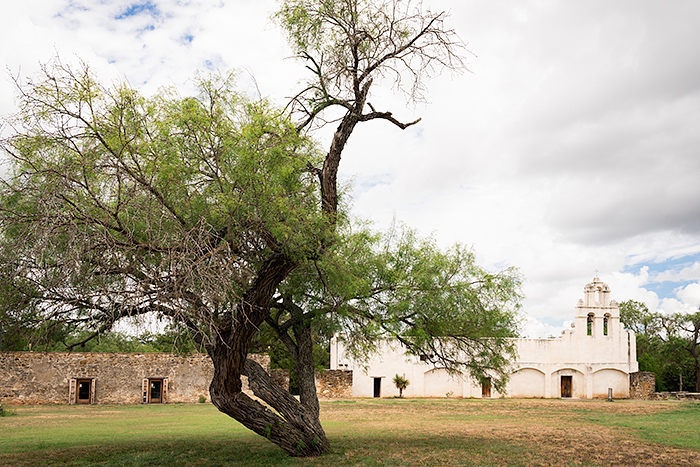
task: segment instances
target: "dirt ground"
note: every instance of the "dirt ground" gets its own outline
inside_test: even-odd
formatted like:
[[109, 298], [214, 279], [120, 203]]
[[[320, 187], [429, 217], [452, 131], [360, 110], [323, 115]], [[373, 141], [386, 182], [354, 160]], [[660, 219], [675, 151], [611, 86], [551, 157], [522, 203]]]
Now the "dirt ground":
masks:
[[[671, 411], [678, 407], [676, 403], [636, 401], [588, 401], [528, 399], [483, 401], [473, 400], [437, 400], [428, 404], [403, 400], [390, 404], [374, 404], [368, 400], [356, 403], [324, 405], [324, 412], [327, 420], [357, 421], [375, 432], [392, 431], [396, 437], [421, 435], [446, 437], [444, 464], [461, 464], [457, 450], [451, 458], [449, 445], [482, 439], [487, 446], [492, 443], [513, 449], [513, 463], [520, 465], [593, 465], [638, 466], [653, 465], [676, 466], [700, 466], [700, 451], [669, 446], [644, 440], [634, 429], [624, 426], [611, 426], [610, 421]], [[487, 449], [483, 454], [478, 449], [471, 459], [474, 465], [488, 465], [488, 456], [494, 454]], [[508, 459], [494, 457], [492, 465], [509, 465]], [[410, 427], [403, 434], [397, 425]]]

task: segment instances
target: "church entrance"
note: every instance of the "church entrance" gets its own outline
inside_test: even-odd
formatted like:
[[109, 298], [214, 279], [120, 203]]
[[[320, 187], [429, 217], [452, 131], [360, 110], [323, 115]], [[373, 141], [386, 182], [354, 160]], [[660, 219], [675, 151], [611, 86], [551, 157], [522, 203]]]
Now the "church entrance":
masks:
[[561, 376], [561, 397], [564, 398], [571, 398], [572, 396], [572, 376]]

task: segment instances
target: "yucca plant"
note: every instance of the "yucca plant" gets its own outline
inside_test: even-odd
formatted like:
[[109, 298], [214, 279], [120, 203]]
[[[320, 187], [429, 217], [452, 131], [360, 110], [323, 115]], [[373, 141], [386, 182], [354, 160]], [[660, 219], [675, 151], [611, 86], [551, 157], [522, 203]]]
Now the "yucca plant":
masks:
[[393, 379], [393, 382], [398, 390], [399, 390], [399, 397], [402, 398], [403, 396], [403, 392], [407, 387], [410, 383], [410, 381], [404, 376], [400, 376], [397, 373]]

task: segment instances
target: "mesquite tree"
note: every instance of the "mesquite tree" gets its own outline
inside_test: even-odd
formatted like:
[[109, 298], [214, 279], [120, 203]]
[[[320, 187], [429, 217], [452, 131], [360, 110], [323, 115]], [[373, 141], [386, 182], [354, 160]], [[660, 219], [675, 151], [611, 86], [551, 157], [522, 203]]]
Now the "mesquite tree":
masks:
[[[299, 264], [320, 254], [323, 243], [331, 243], [332, 230], [321, 208], [318, 183], [307, 167], [322, 161], [314, 143], [303, 136], [282, 115], [264, 102], [253, 102], [233, 91], [230, 76], [201, 81], [198, 96], [182, 98], [171, 90], [147, 99], [128, 87], [104, 88], [84, 69], [77, 72], [58, 63], [44, 68], [44, 76], [20, 88], [20, 113], [10, 122], [15, 133], [1, 142], [3, 150], [11, 159], [13, 174], [3, 183], [1, 208], [3, 270], [15, 290], [28, 298], [25, 309], [47, 322], [61, 322], [93, 330], [93, 336], [105, 331], [121, 318], [152, 314], [181, 323], [205, 346], [216, 368], [210, 390], [213, 403], [220, 409], [294, 454], [306, 455], [327, 450], [328, 444], [315, 414], [273, 385], [261, 367], [246, 359], [249, 342], [269, 312], [270, 301], [281, 281]], [[247, 375], [254, 390], [275, 412], [241, 393], [243, 374]]]
[[[3, 182], [0, 215], [3, 288], [20, 297], [21, 310], [1, 305], [4, 314], [28, 311], [27, 318], [72, 325], [97, 335], [124, 318], [152, 314], [177, 322], [207, 349], [215, 369], [209, 393], [217, 408], [295, 456], [324, 454], [330, 447], [319, 421], [319, 406], [314, 383], [312, 326], [316, 321], [341, 324], [358, 337], [357, 351], [369, 351], [375, 335], [385, 332], [398, 338], [412, 351], [430, 350], [436, 361], [452, 368], [470, 362], [472, 373], [503, 367], [509, 348], [502, 336], [512, 332], [514, 314], [504, 305], [517, 300], [518, 277], [510, 273], [493, 276], [473, 267], [473, 258], [460, 249], [445, 256], [414, 241], [377, 247], [376, 236], [350, 231], [339, 208], [337, 175], [343, 149], [357, 124], [381, 118], [404, 130], [418, 121], [405, 123], [370, 103], [371, 87], [387, 80], [414, 100], [423, 99], [424, 77], [443, 68], [461, 70], [461, 42], [443, 24], [445, 17], [398, 0], [283, 1], [276, 16], [298, 57], [305, 61], [312, 77], [285, 113], [235, 92], [230, 77], [215, 77], [199, 82], [199, 95], [183, 98], [170, 89], [148, 99], [127, 86], [102, 87], [85, 68], [76, 71], [58, 63], [45, 67], [43, 76], [19, 87], [20, 111], [8, 124], [10, 136], [2, 140], [2, 149], [12, 163], [12, 174]], [[265, 371], [246, 356], [261, 323], [268, 322], [293, 357], [299, 382], [299, 401], [273, 383]], [[308, 135], [334, 108], [342, 111], [328, 151], [323, 155]], [[266, 406], [242, 393], [242, 376]]]

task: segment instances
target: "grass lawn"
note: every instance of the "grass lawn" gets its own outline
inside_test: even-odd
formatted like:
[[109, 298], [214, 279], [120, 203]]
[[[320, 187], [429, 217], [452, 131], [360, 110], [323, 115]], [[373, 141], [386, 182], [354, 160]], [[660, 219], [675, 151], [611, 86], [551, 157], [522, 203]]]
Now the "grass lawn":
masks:
[[148, 406], [43, 406], [10, 408], [16, 415], [0, 418], [0, 466], [37, 466], [41, 465], [86, 466], [90, 465], [119, 466], [167, 465], [172, 466], [273, 466], [454, 465], [483, 466], [506, 465], [536, 466], [545, 465], [598, 466], [619, 465], [700, 465], [700, 403], [625, 401], [608, 402], [594, 401], [515, 399], [479, 400], [441, 399], [355, 399], [322, 402], [322, 421], [334, 450], [321, 458], [301, 459], [290, 458], [266, 440], [250, 432], [209, 404]]

